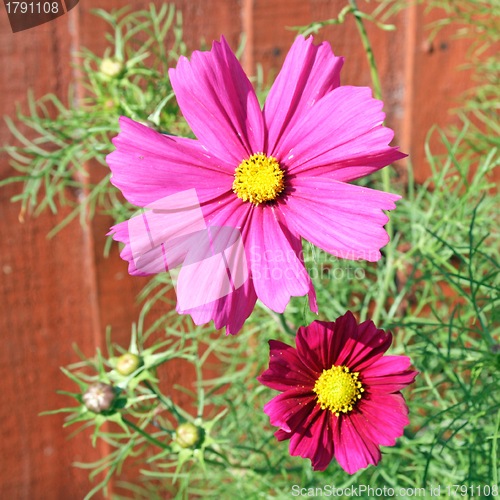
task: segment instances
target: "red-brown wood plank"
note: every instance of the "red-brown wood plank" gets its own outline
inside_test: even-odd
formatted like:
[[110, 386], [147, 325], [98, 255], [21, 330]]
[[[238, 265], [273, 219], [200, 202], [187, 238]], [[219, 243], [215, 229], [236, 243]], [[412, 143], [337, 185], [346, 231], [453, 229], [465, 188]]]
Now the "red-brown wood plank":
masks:
[[[19, 192], [19, 185], [0, 188], [0, 240], [2, 244], [0, 255], [0, 289], [2, 346], [0, 358], [0, 375], [3, 381], [3, 404], [0, 410], [0, 417], [3, 423], [0, 486], [2, 497], [21, 500], [56, 499], [81, 499], [88, 490], [88, 472], [69, 466], [74, 461], [91, 461], [99, 458], [101, 450], [92, 448], [87, 434], [81, 434], [69, 443], [66, 438], [71, 431], [62, 429], [63, 419], [61, 415], [38, 417], [40, 412], [68, 405], [68, 398], [55, 394], [56, 389], [75, 390], [75, 386], [62, 373], [58, 367], [76, 361], [71, 345], [77, 339], [84, 350], [94, 349], [93, 311], [89, 306], [89, 296], [92, 292], [86, 284], [85, 251], [80, 225], [74, 224], [51, 241], [45, 235], [66, 215], [64, 210], [58, 215], [47, 214], [37, 219], [26, 216], [24, 225], [18, 221], [20, 206], [9, 201], [11, 197]], [[0, 55], [3, 70], [0, 74], [0, 114], [14, 115], [14, 102], [19, 100], [26, 113], [26, 90], [32, 88], [37, 98], [51, 91], [62, 99], [66, 98], [68, 85], [71, 80], [69, 34], [66, 16], [28, 31], [12, 34], [4, 11], [0, 18]], [[0, 157], [0, 179], [16, 174], [8, 165], [7, 154]], [[11, 141], [11, 135], [3, 125], [0, 130], [1, 142]]]
[[[433, 125], [445, 128], [452, 124], [460, 126], [462, 122], [456, 114], [452, 114], [451, 110], [459, 106], [458, 98], [467, 90], [476, 84], [471, 78], [473, 71], [460, 68], [467, 62], [467, 53], [471, 44], [470, 39], [456, 37], [457, 26], [449, 26], [440, 31], [431, 43], [427, 42], [431, 33], [428, 28], [430, 23], [442, 17], [444, 12], [436, 9], [427, 14], [423, 6], [413, 6], [410, 16], [414, 33], [407, 46], [408, 62], [411, 69], [408, 73], [407, 85], [410, 90], [405, 105], [406, 120], [404, 133], [405, 141], [404, 147], [413, 161], [416, 182], [424, 182], [431, 174], [430, 166], [426, 158], [424, 146], [427, 134]], [[435, 132], [430, 143], [432, 152], [441, 154], [447, 152], [439, 139], [439, 135]]]

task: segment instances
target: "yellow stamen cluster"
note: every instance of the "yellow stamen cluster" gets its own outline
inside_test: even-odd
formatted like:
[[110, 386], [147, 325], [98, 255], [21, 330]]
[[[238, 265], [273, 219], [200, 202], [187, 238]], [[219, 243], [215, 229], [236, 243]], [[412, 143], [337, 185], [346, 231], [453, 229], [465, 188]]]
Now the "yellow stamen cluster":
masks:
[[364, 392], [361, 382], [358, 381], [359, 372], [350, 372], [348, 366], [333, 366], [330, 370], [323, 370], [313, 389], [318, 396], [318, 401], [321, 405], [321, 409], [329, 409], [338, 417], [341, 412], [346, 413], [352, 410], [354, 405], [361, 397], [361, 393]]
[[235, 172], [235, 179], [233, 183], [233, 191], [244, 201], [248, 201], [257, 205], [264, 202], [273, 200], [284, 190], [284, 173], [276, 159], [272, 157], [268, 157], [262, 153], [253, 154], [248, 160], [243, 160]]

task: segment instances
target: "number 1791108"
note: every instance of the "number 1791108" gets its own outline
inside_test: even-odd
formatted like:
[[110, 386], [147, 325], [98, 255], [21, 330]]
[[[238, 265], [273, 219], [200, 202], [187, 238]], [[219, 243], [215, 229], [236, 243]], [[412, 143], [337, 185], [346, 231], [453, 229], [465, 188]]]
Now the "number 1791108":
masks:
[[51, 13], [58, 13], [59, 9], [59, 4], [56, 2], [40, 2], [36, 3], [32, 2], [31, 3], [25, 2], [10, 2], [5, 4], [7, 9], [8, 14], [13, 13], [20, 13], [24, 14], [28, 13], [32, 14]]

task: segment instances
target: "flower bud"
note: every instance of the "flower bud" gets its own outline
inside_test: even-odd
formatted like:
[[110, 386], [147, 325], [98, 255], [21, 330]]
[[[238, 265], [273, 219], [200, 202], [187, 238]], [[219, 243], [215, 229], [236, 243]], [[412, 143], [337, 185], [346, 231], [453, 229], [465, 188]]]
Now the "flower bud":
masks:
[[177, 427], [175, 434], [175, 440], [182, 448], [186, 448], [194, 446], [199, 440], [200, 436], [199, 429], [193, 424], [188, 422], [182, 424]]
[[109, 410], [113, 405], [116, 395], [112, 386], [101, 382], [97, 382], [90, 385], [83, 396], [83, 400], [86, 407], [90, 410], [96, 413], [100, 413], [103, 411]]
[[103, 105], [105, 109], [110, 110], [112, 110], [115, 106], [115, 102], [111, 99], [107, 99], [104, 103]]
[[491, 347], [491, 352], [494, 354], [499, 354], [500, 352], [500, 344], [493, 344]]
[[118, 357], [115, 368], [122, 375], [127, 376], [134, 372], [140, 366], [141, 362], [140, 358], [135, 354], [128, 352]]
[[110, 58], [106, 58], [101, 61], [100, 68], [101, 73], [105, 75], [113, 78], [119, 76], [122, 72], [124, 68], [124, 64], [120, 61]]

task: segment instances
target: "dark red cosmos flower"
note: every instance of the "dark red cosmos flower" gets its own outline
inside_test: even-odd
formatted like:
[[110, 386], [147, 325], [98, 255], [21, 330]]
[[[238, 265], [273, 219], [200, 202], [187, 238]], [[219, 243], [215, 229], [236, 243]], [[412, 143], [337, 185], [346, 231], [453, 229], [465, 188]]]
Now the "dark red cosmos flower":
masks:
[[334, 456], [345, 471], [351, 474], [371, 464], [376, 465], [381, 459], [379, 445], [390, 446], [395, 445], [395, 438], [402, 436], [404, 427], [409, 424], [407, 407], [400, 391], [414, 381], [418, 372], [408, 369], [411, 363], [407, 356], [383, 356], [392, 342], [392, 335], [376, 328], [372, 321], [366, 321], [358, 325], [350, 310], [334, 322], [315, 321], [307, 327], [299, 328], [296, 338], [297, 349], [276, 340], [270, 340], [270, 367], [258, 379], [262, 384], [282, 392], [264, 406], [264, 412], [269, 415], [271, 424], [280, 428], [275, 434], [279, 441], [290, 439], [290, 455], [311, 459], [314, 470], [325, 470]]

